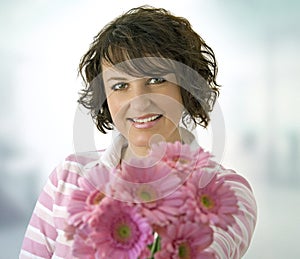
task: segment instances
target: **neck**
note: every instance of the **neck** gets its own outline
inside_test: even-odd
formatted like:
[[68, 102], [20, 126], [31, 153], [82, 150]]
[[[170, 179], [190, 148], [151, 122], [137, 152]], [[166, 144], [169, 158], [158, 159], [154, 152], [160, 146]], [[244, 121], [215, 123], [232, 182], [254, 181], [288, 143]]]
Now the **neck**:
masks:
[[128, 161], [133, 158], [139, 158], [146, 157], [149, 153], [149, 147], [138, 147], [130, 145], [128, 145], [124, 150], [122, 154], [122, 159], [125, 159], [123, 160]]
[[[126, 146], [122, 152], [122, 159], [128, 161], [133, 158], [143, 158], [148, 156], [150, 149], [150, 145], [153, 143], [157, 143], [161, 141], [166, 141], [162, 137], [158, 135], [154, 135], [151, 139], [149, 146], [136, 146], [132, 144], [134, 143], [129, 142], [127, 148]], [[178, 128], [171, 136], [167, 141], [167, 142], [183, 141], [181, 138]]]

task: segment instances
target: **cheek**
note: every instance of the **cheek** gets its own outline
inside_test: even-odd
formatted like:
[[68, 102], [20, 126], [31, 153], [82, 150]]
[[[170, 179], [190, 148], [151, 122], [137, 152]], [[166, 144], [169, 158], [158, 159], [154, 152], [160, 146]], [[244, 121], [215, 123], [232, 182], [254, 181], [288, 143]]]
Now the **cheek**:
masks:
[[175, 125], [177, 125], [180, 120], [184, 109], [181, 98], [181, 95], [171, 95], [173, 96], [167, 95], [159, 96], [157, 96], [156, 101], [157, 105], [159, 106], [162, 111], [164, 111], [165, 117]]
[[115, 124], [115, 119], [117, 115], [121, 108], [121, 104], [119, 100], [113, 97], [108, 97], [107, 100], [109, 110], [111, 115], [114, 122]]
[[166, 100], [165, 105], [167, 109], [170, 113], [175, 115], [182, 112], [184, 108], [180, 89], [178, 86], [174, 86], [174, 87], [171, 92], [170, 90], [167, 95], [169, 98]]
[[124, 127], [124, 123], [126, 122], [125, 118], [126, 116], [126, 112], [128, 109], [128, 101], [123, 98], [119, 98], [121, 97], [117, 95], [113, 95], [109, 97], [108, 96], [107, 101], [108, 107], [114, 124], [119, 131], [123, 131]]
[[169, 111], [170, 117], [173, 119], [173, 123], [177, 124], [179, 122], [182, 115], [182, 113], [184, 109], [181, 93], [180, 89], [181, 88], [177, 87], [176, 91], [173, 92], [172, 98], [172, 102], [173, 103], [169, 104]]
[[163, 94], [174, 100], [174, 102], [177, 102], [181, 104], [183, 103], [182, 98], [181, 92], [181, 88], [178, 85], [172, 84], [170, 86], [166, 88]]

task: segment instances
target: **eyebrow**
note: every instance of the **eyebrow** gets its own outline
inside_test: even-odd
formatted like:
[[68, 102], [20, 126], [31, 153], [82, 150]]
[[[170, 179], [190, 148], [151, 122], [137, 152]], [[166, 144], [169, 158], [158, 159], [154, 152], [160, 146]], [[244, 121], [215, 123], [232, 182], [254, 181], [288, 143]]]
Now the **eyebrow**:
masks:
[[110, 77], [106, 80], [107, 82], [112, 81], [122, 81], [129, 80], [127, 78], [123, 77]]
[[[113, 77], [109, 77], [104, 81], [108, 82], [113, 81], [131, 81], [134, 79], [125, 77], [117, 76], [111, 76]], [[170, 74], [174, 74], [172, 73], [163, 73], [159, 75], [153, 75], [149, 73], [148, 75], [144, 75], [144, 77], [140, 77], [140, 78], [144, 78], [156, 76], [165, 76]]]

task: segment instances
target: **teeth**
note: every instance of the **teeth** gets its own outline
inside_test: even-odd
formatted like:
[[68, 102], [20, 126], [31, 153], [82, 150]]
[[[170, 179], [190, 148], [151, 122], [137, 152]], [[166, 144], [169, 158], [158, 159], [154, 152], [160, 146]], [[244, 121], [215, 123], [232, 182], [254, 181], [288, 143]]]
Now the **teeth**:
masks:
[[152, 121], [158, 118], [159, 117], [161, 116], [159, 115], [154, 115], [154, 116], [142, 119], [133, 119], [132, 118], [133, 122], [140, 123], [144, 123]]

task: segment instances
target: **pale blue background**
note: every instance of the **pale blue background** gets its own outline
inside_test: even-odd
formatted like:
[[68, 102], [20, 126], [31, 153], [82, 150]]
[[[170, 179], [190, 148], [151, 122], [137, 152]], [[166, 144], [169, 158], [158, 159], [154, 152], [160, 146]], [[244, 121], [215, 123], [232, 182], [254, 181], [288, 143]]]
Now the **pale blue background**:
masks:
[[[267, 259], [300, 258], [299, 234], [300, 226], [300, 138], [299, 131], [300, 123], [299, 112], [300, 94], [299, 90], [300, 72], [300, 40], [299, 1], [260, 0], [244, 1], [231, 0], [171, 1], [147, 1], [148, 4], [165, 7], [175, 14], [188, 18], [194, 27], [214, 50], [219, 64], [219, 81], [223, 86], [219, 103], [225, 120], [226, 130], [226, 146], [222, 161], [225, 166], [235, 169], [250, 181], [257, 199], [259, 212], [257, 227], [251, 245], [245, 258], [249, 259], [262, 258]], [[0, 48], [0, 120], [0, 152], [1, 170], [0, 193], [0, 258], [7, 259], [17, 258], [26, 226], [35, 202], [48, 175], [57, 164], [68, 154], [74, 152], [73, 143], [73, 123], [76, 107], [77, 93], [81, 86], [81, 82], [77, 77], [77, 66], [80, 58], [99, 29], [116, 16], [132, 7], [147, 3], [143, 1], [108, 1], [102, 6], [103, 1], [13, 0], [2, 0], [0, 4], [0, 31], [1, 35]], [[97, 146], [104, 148], [110, 139], [97, 136]], [[207, 139], [200, 139], [200, 143], [210, 143]]]

